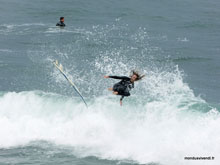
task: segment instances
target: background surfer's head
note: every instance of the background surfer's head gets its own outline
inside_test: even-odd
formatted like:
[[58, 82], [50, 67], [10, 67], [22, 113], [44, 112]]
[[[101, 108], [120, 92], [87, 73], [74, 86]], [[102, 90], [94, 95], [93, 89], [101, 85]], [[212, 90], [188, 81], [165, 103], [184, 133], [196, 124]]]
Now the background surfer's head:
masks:
[[60, 21], [63, 22], [64, 22], [64, 17], [60, 17]]
[[131, 79], [131, 82], [137, 81], [142, 79], [145, 75], [140, 75], [142, 74], [138, 73], [138, 71], [132, 70], [131, 73], [131, 77], [130, 75]]

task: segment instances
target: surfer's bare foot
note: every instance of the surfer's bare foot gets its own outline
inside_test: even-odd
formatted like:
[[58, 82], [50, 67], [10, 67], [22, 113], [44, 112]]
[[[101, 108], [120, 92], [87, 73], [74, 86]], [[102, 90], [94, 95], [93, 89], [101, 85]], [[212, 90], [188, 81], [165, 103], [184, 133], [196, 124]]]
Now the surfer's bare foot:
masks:
[[120, 105], [122, 106], [122, 101], [120, 101]]
[[113, 94], [118, 95], [118, 92], [114, 91]]
[[109, 91], [113, 91], [113, 88], [108, 88]]

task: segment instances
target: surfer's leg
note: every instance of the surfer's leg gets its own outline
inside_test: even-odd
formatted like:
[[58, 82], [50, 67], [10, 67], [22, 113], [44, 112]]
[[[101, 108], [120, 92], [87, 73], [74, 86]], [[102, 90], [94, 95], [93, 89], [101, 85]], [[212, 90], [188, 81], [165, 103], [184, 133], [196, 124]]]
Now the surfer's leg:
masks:
[[126, 97], [130, 96], [130, 93], [128, 92], [124, 92], [119, 94], [122, 95], [120, 99], [120, 104], [122, 107], [122, 101], [126, 95]]
[[130, 96], [130, 93], [128, 93], [124, 96], [128, 96], [126, 97]]
[[116, 83], [113, 87], [113, 94], [118, 95], [122, 95], [122, 91], [121, 93], [122, 90], [123, 92], [124, 86], [119, 83]]
[[120, 99], [120, 104], [122, 107], [122, 101], [124, 97], [123, 95]]
[[119, 91], [120, 84], [116, 83], [117, 84], [114, 84], [113, 88], [110, 89], [112, 90], [114, 95], [118, 95]]
[[108, 88], [109, 91], [113, 91], [113, 94], [117, 95], [118, 93], [118, 92], [113, 90], [113, 88]]
[[128, 97], [129, 95], [130, 97], [130, 93], [128, 92], [124, 92], [123, 95], [124, 96]]
[[108, 88], [109, 91], [113, 91], [113, 88]]

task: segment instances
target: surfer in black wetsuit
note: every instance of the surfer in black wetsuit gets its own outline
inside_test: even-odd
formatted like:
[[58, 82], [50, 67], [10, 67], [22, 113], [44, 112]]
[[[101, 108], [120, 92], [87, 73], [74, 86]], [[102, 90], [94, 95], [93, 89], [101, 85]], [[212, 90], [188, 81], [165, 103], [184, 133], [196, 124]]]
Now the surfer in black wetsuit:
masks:
[[64, 17], [60, 17], [60, 22], [57, 23], [56, 26], [65, 27], [64, 21]]
[[134, 71], [132, 71], [132, 73], [130, 77], [122, 76], [104, 76], [104, 78], [107, 78], [120, 79], [121, 81], [115, 84], [114, 84], [113, 88], [109, 88], [110, 91], [113, 91], [113, 94], [117, 95], [121, 95], [120, 101], [120, 105], [122, 105], [122, 101], [125, 96], [130, 96], [130, 92], [129, 92], [133, 87], [134, 89], [134, 82], [140, 80], [144, 77], [144, 75], [140, 75], [138, 72]]

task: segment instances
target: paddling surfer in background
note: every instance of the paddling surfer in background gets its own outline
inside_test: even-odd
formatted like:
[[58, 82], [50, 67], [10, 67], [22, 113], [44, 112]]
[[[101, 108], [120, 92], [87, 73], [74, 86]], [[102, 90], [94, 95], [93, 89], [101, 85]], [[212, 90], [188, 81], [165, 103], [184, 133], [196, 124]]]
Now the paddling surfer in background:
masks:
[[65, 27], [64, 21], [64, 17], [60, 17], [60, 22], [57, 23], [56, 26]]

